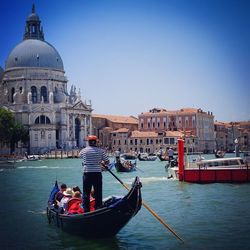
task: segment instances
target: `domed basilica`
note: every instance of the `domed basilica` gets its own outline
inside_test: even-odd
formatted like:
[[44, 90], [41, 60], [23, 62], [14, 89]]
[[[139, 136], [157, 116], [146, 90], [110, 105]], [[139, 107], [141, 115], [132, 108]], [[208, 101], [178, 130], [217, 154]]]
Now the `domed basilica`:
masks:
[[27, 17], [23, 41], [16, 46], [10, 53], [6, 61], [4, 70], [0, 68], [0, 80], [1, 84], [0, 91], [0, 106], [5, 107], [14, 113], [17, 121], [21, 123], [29, 129], [30, 142], [28, 146], [30, 153], [43, 153], [49, 150], [58, 148], [69, 149], [86, 146], [84, 138], [91, 133], [92, 128], [91, 113], [92, 112], [91, 103], [87, 104], [81, 100], [80, 89], [78, 94], [75, 87], [71, 85], [70, 94], [67, 90], [67, 80], [64, 69], [63, 62], [58, 52], [52, 45], [45, 41], [43, 31], [39, 17], [35, 12], [35, 8], [33, 4], [32, 13]]

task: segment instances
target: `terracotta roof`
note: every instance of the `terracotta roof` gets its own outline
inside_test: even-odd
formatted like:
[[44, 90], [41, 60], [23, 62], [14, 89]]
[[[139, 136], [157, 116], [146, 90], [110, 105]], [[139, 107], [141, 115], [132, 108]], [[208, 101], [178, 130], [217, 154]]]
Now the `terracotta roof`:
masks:
[[[186, 107], [188, 108], [184, 108], [177, 110], [168, 110], [161, 108], [156, 109], [156, 108], [153, 109], [148, 112], [143, 112], [138, 116], [143, 115], [148, 115], [152, 116], [153, 114], [160, 115], [174, 115], [191, 114], [202, 113], [206, 114], [208, 113], [202, 110], [203, 109], [192, 108]], [[210, 114], [212, 114], [211, 111]]]
[[150, 131], [151, 132], [146, 131], [142, 131], [134, 130], [136, 131], [132, 131], [132, 133], [130, 137], [133, 138], [147, 138], [158, 137], [158, 134], [156, 132]]
[[228, 123], [215, 121], [214, 124], [215, 125], [226, 126], [227, 124]]
[[127, 116], [111, 115], [106, 115], [96, 114], [92, 114], [92, 117], [95, 118], [101, 118], [109, 120], [112, 122], [117, 123], [138, 124], [138, 119], [136, 117], [132, 116]]
[[100, 130], [103, 130], [108, 131], [114, 129], [110, 127], [105, 127]]
[[125, 128], [122, 128], [112, 131], [112, 133], [128, 133], [129, 131], [129, 129]]
[[164, 131], [166, 132], [165, 136], [168, 137], [182, 137], [183, 135], [183, 133], [179, 131]]

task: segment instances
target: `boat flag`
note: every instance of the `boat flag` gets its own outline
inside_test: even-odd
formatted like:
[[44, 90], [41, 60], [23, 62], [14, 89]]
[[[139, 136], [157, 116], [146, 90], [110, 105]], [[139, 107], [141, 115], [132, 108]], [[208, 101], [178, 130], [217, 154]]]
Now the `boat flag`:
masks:
[[51, 191], [48, 201], [48, 202], [52, 204], [54, 202], [55, 198], [55, 196], [59, 191], [60, 190], [58, 186], [57, 179], [55, 183], [55, 184], [52, 190]]

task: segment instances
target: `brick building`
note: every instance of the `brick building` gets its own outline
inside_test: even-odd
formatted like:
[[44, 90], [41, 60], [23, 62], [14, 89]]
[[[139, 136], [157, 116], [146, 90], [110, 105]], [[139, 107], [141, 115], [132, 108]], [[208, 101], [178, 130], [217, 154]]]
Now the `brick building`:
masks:
[[113, 146], [112, 147], [113, 142], [111, 138], [113, 132], [117, 130], [117, 139], [119, 135], [120, 136], [124, 136], [124, 129], [126, 129], [126, 134], [127, 132], [128, 136], [131, 131], [138, 130], [138, 120], [136, 117], [130, 116], [107, 115], [106, 115], [94, 114], [92, 116], [92, 125], [93, 133], [98, 136], [99, 140], [103, 147], [105, 147], [110, 150], [112, 150]]
[[240, 151], [250, 151], [250, 121], [236, 122], [224, 123], [226, 122], [220, 122], [216, 121], [214, 125], [214, 130], [216, 142], [216, 149], [221, 150], [223, 150], [229, 152], [233, 152], [235, 149], [235, 139], [239, 140], [238, 141]]
[[211, 152], [213, 151], [215, 146], [214, 129], [214, 117], [211, 111], [206, 112], [201, 109], [189, 108], [185, 108], [178, 110], [173, 111], [169, 111], [165, 109], [160, 109], [154, 108], [148, 112], [142, 113], [138, 116], [139, 124], [139, 131], [157, 131], [155, 132], [163, 131], [178, 131], [183, 133], [187, 138], [187, 135], [192, 138], [190, 142], [192, 141], [192, 147], [194, 151]]

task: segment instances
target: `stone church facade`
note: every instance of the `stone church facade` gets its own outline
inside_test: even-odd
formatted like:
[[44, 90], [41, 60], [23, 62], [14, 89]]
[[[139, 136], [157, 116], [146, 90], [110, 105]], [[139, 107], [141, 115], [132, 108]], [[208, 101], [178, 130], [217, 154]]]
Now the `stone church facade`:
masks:
[[78, 93], [73, 85], [68, 94], [67, 87], [68, 80], [66, 78], [62, 59], [57, 51], [52, 45], [45, 41], [43, 30], [39, 16], [36, 14], [34, 5], [32, 6], [32, 13], [27, 17], [23, 40], [10, 53], [6, 61], [5, 67], [1, 75], [0, 96], [0, 106], [6, 108], [14, 113], [16, 120], [29, 129], [30, 140], [28, 145], [29, 153], [43, 153], [49, 150], [59, 148], [68, 149], [85, 147], [85, 139], [92, 131], [92, 109], [91, 104], [81, 100], [80, 89]]

